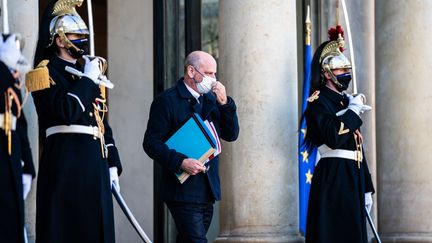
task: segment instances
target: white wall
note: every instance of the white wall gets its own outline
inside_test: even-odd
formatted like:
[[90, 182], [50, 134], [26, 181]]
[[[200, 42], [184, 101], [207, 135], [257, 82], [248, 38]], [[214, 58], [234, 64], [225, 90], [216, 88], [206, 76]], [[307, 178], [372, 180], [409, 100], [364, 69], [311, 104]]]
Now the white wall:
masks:
[[[120, 178], [121, 192], [135, 216], [149, 237], [153, 239], [153, 162], [145, 153], [142, 148], [142, 142], [147, 122], [150, 105], [153, 98], [153, 0], [130, 0], [126, 1], [114, 0], [108, 0], [108, 48], [109, 78], [115, 85], [114, 89], [109, 92], [109, 120], [112, 127], [123, 165], [123, 173]], [[116, 242], [140, 242], [136, 233], [115, 202]]]

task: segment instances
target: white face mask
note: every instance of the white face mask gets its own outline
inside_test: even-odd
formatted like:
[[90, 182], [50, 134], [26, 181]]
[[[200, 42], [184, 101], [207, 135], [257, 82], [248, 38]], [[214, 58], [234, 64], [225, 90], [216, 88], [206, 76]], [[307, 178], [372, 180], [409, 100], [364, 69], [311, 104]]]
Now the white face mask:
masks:
[[203, 76], [203, 80], [201, 82], [197, 83], [196, 84], [197, 89], [200, 94], [204, 94], [209, 92], [210, 91], [211, 91], [213, 85], [216, 81], [216, 79], [207, 76]]

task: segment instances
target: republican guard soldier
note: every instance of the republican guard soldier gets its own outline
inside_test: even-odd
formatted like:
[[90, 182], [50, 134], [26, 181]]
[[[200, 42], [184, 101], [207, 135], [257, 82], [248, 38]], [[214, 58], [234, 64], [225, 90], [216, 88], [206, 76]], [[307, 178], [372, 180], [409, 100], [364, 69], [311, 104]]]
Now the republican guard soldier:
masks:
[[[114, 142], [112, 131], [106, 119], [107, 106], [106, 101], [100, 94], [99, 84], [101, 84], [106, 61], [99, 57], [86, 56], [89, 32], [85, 23], [75, 10], [75, 6], [80, 6], [84, 0], [60, 0], [49, 4], [41, 21], [38, 44], [35, 57], [36, 68], [27, 74], [27, 85], [32, 94], [38, 115], [40, 134], [43, 147], [38, 178], [36, 228], [36, 242], [41, 243], [75, 242], [86, 243], [115, 242], [113, 209], [111, 190], [113, 182], [119, 189], [118, 176], [122, 170], [118, 151]], [[86, 63], [82, 66], [77, 59], [83, 59]], [[82, 75], [71, 74], [69, 70], [74, 70]]]
[[371, 195], [374, 189], [362, 147], [363, 139], [360, 130], [362, 123], [362, 114], [372, 108], [364, 104], [364, 95], [360, 94], [352, 96], [346, 93], [351, 81], [351, 63], [342, 52], [344, 44], [342, 28], [336, 28], [328, 33], [335, 38], [323, 43], [315, 52], [312, 62], [312, 84], [315, 90], [308, 100], [308, 104], [305, 114], [307, 124], [306, 141], [307, 145], [317, 147], [321, 157], [316, 166], [312, 181], [308, 210], [306, 236], [306, 243], [328, 242], [335, 243], [364, 243], [368, 242], [367, 238], [365, 205], [369, 211], [372, 205]]
[[19, 44], [22, 41], [14, 34], [12, 35], [0, 35], [0, 242], [9, 242], [20, 243], [24, 242], [24, 202], [31, 188], [32, 179], [35, 177], [35, 173], [27, 131], [27, 124], [26, 119], [22, 110], [23, 102], [21, 95], [22, 77], [29, 68], [28, 63], [22, 54]]

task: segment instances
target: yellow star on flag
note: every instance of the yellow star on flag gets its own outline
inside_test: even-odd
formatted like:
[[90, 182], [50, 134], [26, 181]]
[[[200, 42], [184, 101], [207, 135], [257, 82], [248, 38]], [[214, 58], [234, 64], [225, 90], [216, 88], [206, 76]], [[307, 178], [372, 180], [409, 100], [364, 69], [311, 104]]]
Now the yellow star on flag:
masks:
[[302, 151], [304, 152], [300, 152], [303, 157], [303, 162], [309, 163], [308, 162], [308, 157], [309, 155], [307, 150]]
[[310, 168], [306, 174], [305, 173], [306, 177], [306, 183], [311, 184], [312, 180], [313, 174], [310, 173]]

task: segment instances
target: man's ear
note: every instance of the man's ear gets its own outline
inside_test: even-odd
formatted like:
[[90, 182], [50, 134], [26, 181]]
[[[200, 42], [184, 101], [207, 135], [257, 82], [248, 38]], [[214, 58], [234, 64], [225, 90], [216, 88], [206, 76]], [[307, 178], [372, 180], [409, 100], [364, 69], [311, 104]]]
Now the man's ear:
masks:
[[194, 69], [192, 65], [189, 65], [187, 68], [187, 72], [188, 76], [192, 79], [194, 76]]

